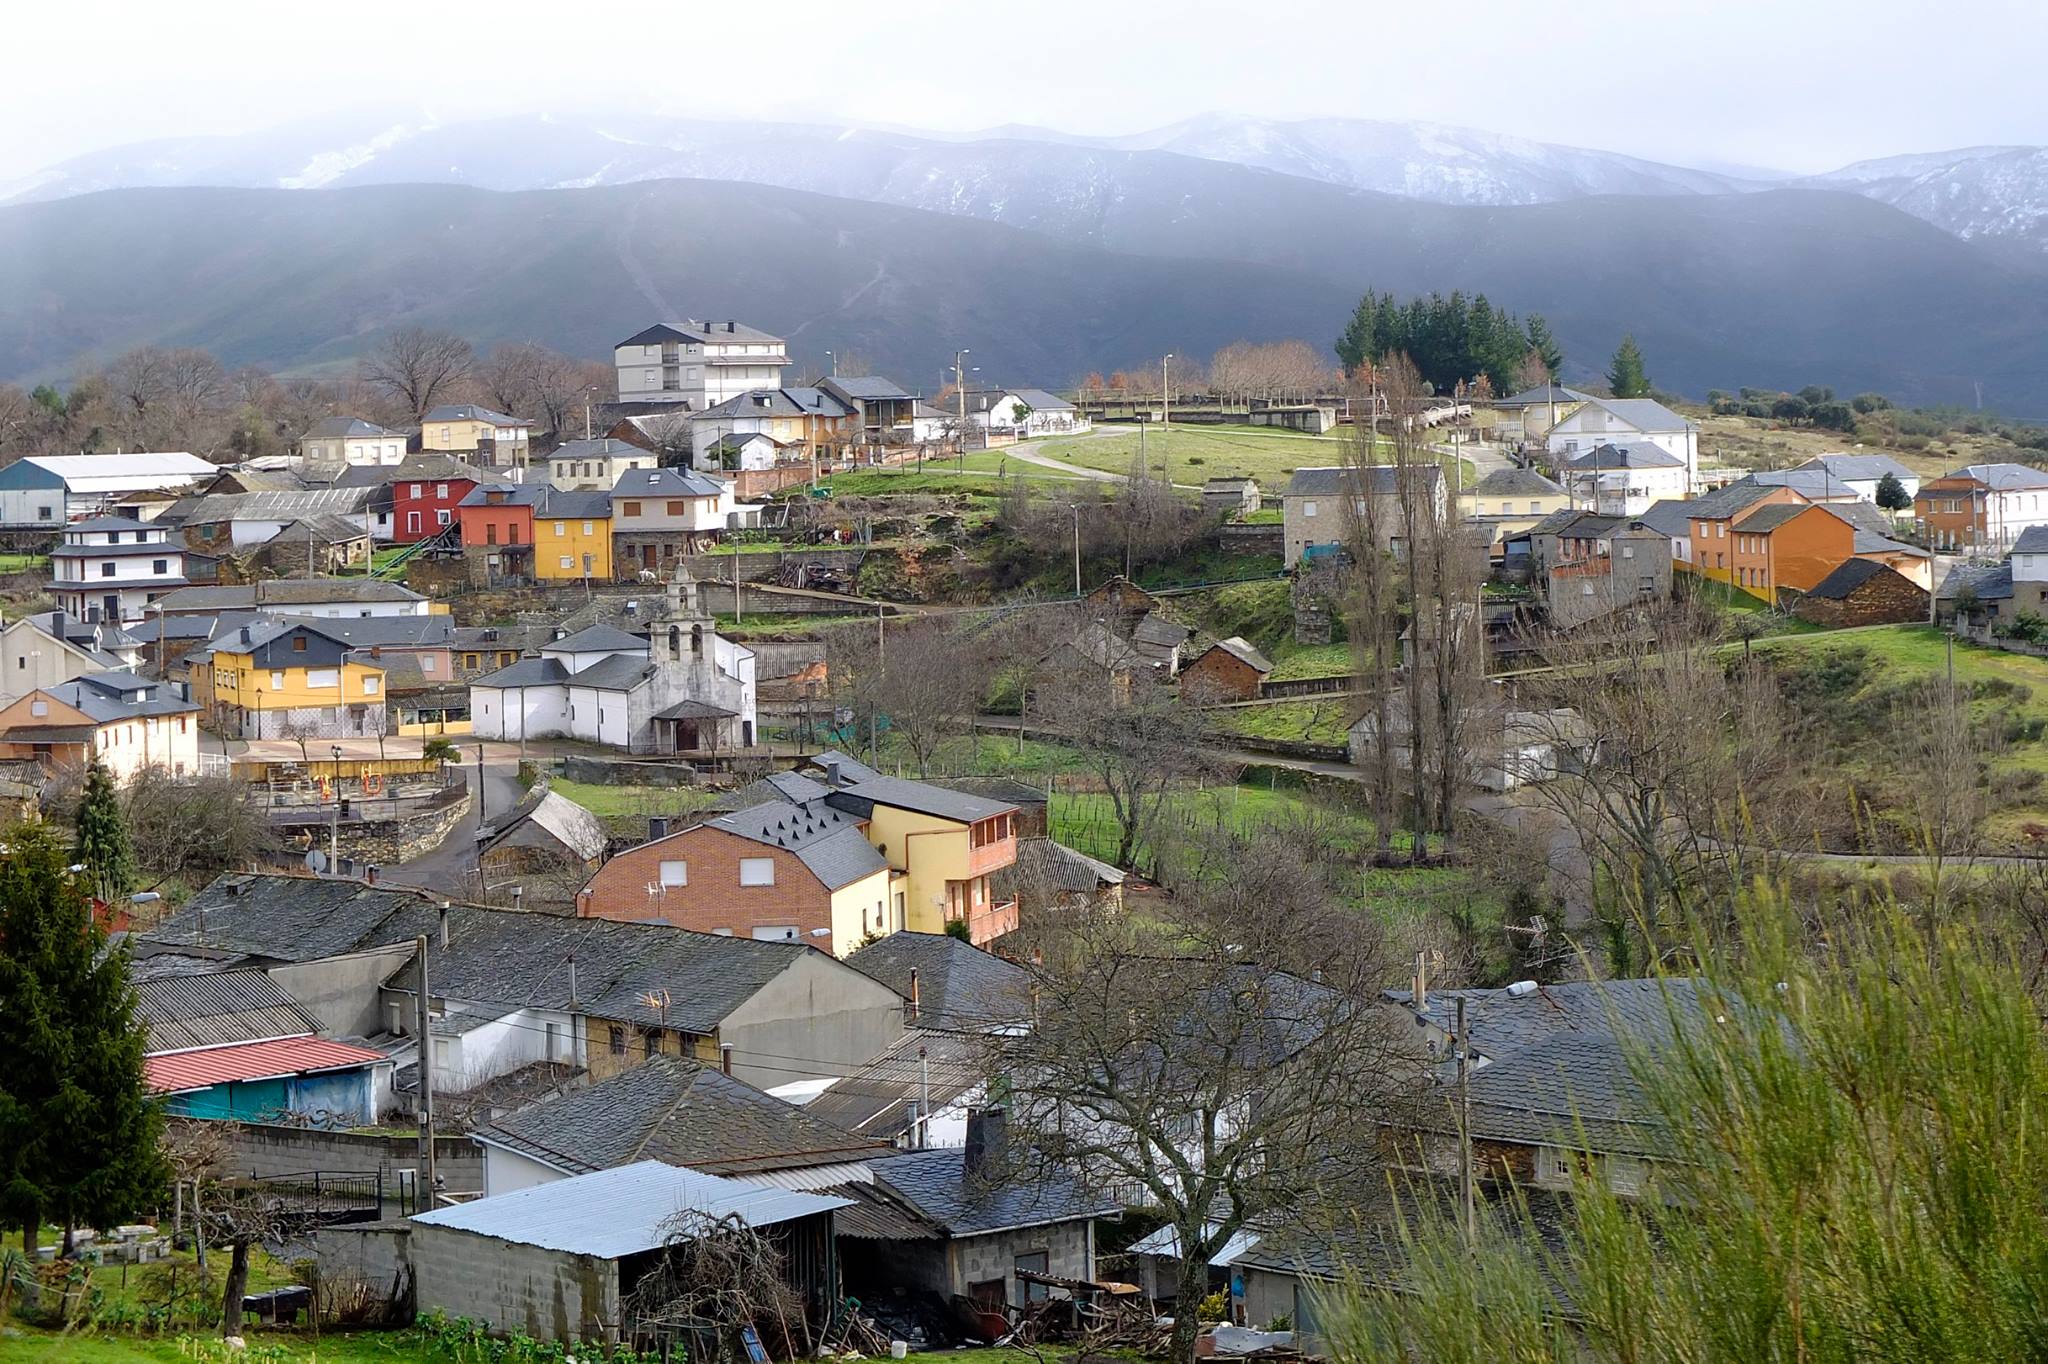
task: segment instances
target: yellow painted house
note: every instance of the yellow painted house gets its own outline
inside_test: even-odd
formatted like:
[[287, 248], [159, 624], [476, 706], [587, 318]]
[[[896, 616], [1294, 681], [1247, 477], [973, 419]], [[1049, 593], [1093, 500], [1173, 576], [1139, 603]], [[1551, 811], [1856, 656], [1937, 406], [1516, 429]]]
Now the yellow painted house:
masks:
[[1466, 525], [1490, 528], [1495, 553], [1505, 540], [1527, 530], [1549, 515], [1571, 507], [1571, 498], [1566, 489], [1532, 469], [1509, 468], [1496, 470], [1457, 495], [1460, 514]]
[[[879, 775], [830, 753], [816, 761], [826, 771], [827, 804], [866, 820], [865, 836], [897, 874], [891, 881], [896, 923], [910, 932], [941, 933], [952, 920], [965, 920], [971, 941], [979, 946], [1017, 928], [1016, 900], [997, 901], [993, 873], [1017, 861], [1016, 806], [924, 783]], [[838, 763], [852, 765], [851, 782], [833, 772]]]
[[476, 404], [445, 404], [428, 411], [421, 419], [420, 443], [423, 450], [470, 457], [469, 461], [481, 467], [524, 467], [528, 461], [532, 423]]
[[322, 631], [316, 625], [275, 623], [242, 626], [213, 642], [189, 667], [193, 698], [204, 706], [217, 730], [225, 737], [244, 739], [304, 739], [373, 736], [388, 732], [383, 668], [353, 659], [349, 644]]
[[612, 540], [611, 495], [608, 489], [551, 490], [534, 511], [534, 577], [538, 580], [610, 580], [612, 576]]

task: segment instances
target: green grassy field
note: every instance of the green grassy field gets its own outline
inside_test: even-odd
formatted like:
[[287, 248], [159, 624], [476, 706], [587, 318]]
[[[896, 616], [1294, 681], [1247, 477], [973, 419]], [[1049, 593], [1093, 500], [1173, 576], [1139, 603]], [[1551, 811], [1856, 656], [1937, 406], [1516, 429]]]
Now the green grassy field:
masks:
[[45, 555], [6, 553], [0, 553], [0, 573], [14, 573], [47, 567], [49, 560]]
[[[1199, 485], [1210, 477], [1247, 475], [1256, 479], [1264, 492], [1278, 492], [1295, 468], [1342, 463], [1346, 440], [1331, 436], [1322, 437], [1243, 426], [1144, 428], [1142, 439], [1150, 471], [1175, 483]], [[1039, 453], [1075, 466], [1120, 474], [1129, 473], [1141, 447], [1140, 428], [1102, 428], [1116, 433], [1054, 439], [1035, 446]]]
[[1331, 744], [1344, 744], [1355, 701], [1348, 697], [1333, 695], [1264, 705], [1220, 709], [1210, 712], [1211, 724], [1223, 735], [1233, 734], [1266, 739]]
[[710, 794], [683, 787], [596, 785], [557, 778], [552, 781], [552, 790], [602, 817], [654, 814], [683, 814], [702, 808], [712, 800]]
[[1694, 600], [1709, 604], [1731, 616], [1731, 627], [1756, 637], [1825, 633], [1824, 627], [1774, 610], [1758, 598], [1729, 584], [1688, 574], [1676, 575]]

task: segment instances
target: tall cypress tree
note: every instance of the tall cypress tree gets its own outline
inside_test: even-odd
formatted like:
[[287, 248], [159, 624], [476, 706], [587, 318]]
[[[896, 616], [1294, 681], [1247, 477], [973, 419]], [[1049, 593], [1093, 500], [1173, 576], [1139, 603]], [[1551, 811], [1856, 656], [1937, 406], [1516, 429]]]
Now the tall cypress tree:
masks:
[[1624, 337], [1611, 362], [1607, 375], [1612, 395], [1617, 398], [1639, 398], [1649, 396], [1650, 384], [1646, 374], [1643, 357], [1632, 334]]
[[85, 877], [94, 895], [110, 902], [128, 894], [135, 885], [134, 862], [117, 791], [103, 764], [95, 757], [89, 769], [77, 817], [77, 835], [73, 859], [86, 867]]
[[0, 1215], [27, 1230], [50, 1218], [69, 1228], [87, 1224], [108, 1226], [131, 1218], [155, 1202], [166, 1176], [160, 1148], [161, 1113], [146, 1088], [143, 1059], [146, 1045], [124, 951], [110, 949], [83, 889], [71, 875], [62, 847], [42, 825], [21, 825], [5, 832], [6, 854], [0, 857], [0, 1058]]

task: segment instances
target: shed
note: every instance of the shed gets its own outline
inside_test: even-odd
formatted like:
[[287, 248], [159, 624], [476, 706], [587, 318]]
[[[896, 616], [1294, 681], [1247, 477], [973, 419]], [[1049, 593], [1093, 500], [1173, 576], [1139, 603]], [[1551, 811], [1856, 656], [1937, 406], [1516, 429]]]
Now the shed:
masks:
[[660, 1267], [664, 1246], [695, 1224], [731, 1217], [750, 1229], [767, 1229], [784, 1258], [784, 1276], [815, 1316], [838, 1297], [838, 1275], [831, 1234], [832, 1213], [852, 1203], [847, 1197], [751, 1185], [654, 1161], [643, 1161], [429, 1212], [410, 1218], [409, 1248], [419, 1308], [491, 1323], [491, 1327], [564, 1342], [603, 1339], [610, 1330], [630, 1330], [623, 1302], [644, 1276]]
[[1202, 503], [1204, 511], [1213, 515], [1220, 515], [1227, 520], [1259, 511], [1263, 502], [1261, 491], [1255, 479], [1244, 476], [1209, 477], [1202, 488]]
[[1844, 561], [1792, 605], [1792, 613], [1802, 619], [1830, 628], [1882, 624], [1923, 622], [1928, 618], [1930, 594], [1894, 569], [1874, 559], [1854, 558]]
[[1219, 641], [1199, 655], [1182, 671], [1181, 682], [1183, 696], [1193, 703], [1204, 704], [1226, 701], [1248, 701], [1258, 698], [1260, 686], [1273, 670], [1272, 662], [1242, 637], [1233, 636]]

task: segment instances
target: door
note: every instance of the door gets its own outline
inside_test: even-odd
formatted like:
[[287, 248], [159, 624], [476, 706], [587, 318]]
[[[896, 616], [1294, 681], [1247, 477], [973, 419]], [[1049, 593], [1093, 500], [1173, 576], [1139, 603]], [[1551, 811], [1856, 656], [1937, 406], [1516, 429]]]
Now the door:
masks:
[[103, 597], [103, 619], [113, 623], [121, 619], [120, 605], [118, 595], [108, 594]]
[[421, 528], [421, 514], [417, 510], [406, 513], [406, 532], [410, 535], [417, 535]]
[[642, 547], [642, 557], [643, 569], [652, 570], [657, 569], [657, 549], [655, 545], [649, 544]]

